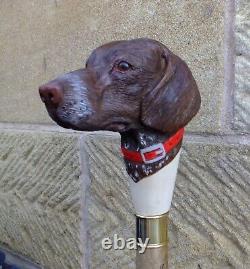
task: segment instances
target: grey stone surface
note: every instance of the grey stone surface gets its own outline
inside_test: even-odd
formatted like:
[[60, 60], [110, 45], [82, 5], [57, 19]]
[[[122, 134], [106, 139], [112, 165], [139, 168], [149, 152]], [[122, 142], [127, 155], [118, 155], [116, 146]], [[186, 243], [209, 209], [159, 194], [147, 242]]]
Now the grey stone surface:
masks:
[[[198, 268], [215, 269], [230, 268], [245, 269], [250, 268], [250, 244], [249, 229], [250, 213], [249, 209], [250, 199], [249, 195], [250, 189], [250, 169], [249, 165], [250, 157], [250, 147], [228, 145], [224, 147], [219, 145], [205, 145], [192, 143], [194, 144], [185, 144], [182, 154], [181, 161], [170, 217], [170, 246], [170, 269], [189, 269]], [[105, 237], [112, 237], [116, 233], [127, 238], [134, 235], [134, 216], [127, 183], [127, 176], [119, 152], [119, 138], [104, 137], [98, 136], [89, 136], [87, 143], [87, 151], [89, 155], [89, 162], [91, 183], [88, 192], [89, 230], [90, 268], [134, 268], [134, 252], [128, 251], [101, 250], [101, 240]]]
[[105, 139], [98, 135], [87, 139], [86, 150], [88, 154], [91, 184], [87, 190], [87, 207], [89, 214], [88, 218], [89, 250], [89, 268], [97, 268], [101, 269], [112, 268], [135, 268], [135, 252], [128, 250], [104, 250], [101, 243], [103, 238], [108, 238], [113, 239], [115, 234], [126, 239], [134, 237], [135, 231], [135, 221], [132, 208], [130, 194], [128, 190], [128, 184], [127, 175], [120, 156], [118, 147], [119, 137], [111, 141], [108, 137]]
[[82, 264], [83, 248], [81, 238], [81, 183], [79, 177], [80, 173], [79, 160], [79, 147], [78, 139], [70, 135], [17, 133], [1, 132], [0, 139], [0, 245], [5, 246], [14, 251], [28, 257], [48, 269], [57, 269], [61, 268], [68, 269], [80, 269]]
[[87, 55], [96, 47], [111, 40], [126, 39], [138, 37], [151, 37], [162, 42], [188, 62], [197, 80], [202, 96], [202, 107], [198, 117], [193, 121], [190, 128], [195, 131], [206, 131], [213, 132], [218, 129], [221, 100], [223, 89], [223, 29], [224, 1], [212, 0], [194, 1], [151, 1], [147, 0], [143, 1], [131, 0], [127, 1], [99, 0], [90, 1], [72, 0], [74, 1], [57, 0], [33, 1], [4, 0], [0, 2], [0, 15], [1, 19], [0, 34], [0, 91], [1, 95], [0, 104], [0, 122], [52, 123], [39, 99], [37, 91], [37, 86], [59, 74], [82, 67]]
[[236, 85], [234, 108], [234, 127], [238, 130], [242, 132], [250, 132], [250, 79], [249, 75], [250, 71], [250, 53], [249, 49], [250, 45], [250, 2], [247, 0], [236, 0], [236, 18], [235, 25], [236, 47], [235, 77]]
[[170, 255], [177, 257], [176, 260], [171, 262], [173, 268], [197, 268], [199, 263], [200, 268], [240, 268], [244, 269], [250, 267], [250, 243], [249, 230], [250, 212], [249, 208], [250, 198], [249, 194], [250, 188], [250, 168], [249, 164], [250, 158], [250, 147], [242, 146], [228, 146], [207, 145], [189, 144], [184, 147], [181, 159], [181, 163], [177, 181], [171, 214], [172, 224], [172, 232], [170, 235], [171, 248]]

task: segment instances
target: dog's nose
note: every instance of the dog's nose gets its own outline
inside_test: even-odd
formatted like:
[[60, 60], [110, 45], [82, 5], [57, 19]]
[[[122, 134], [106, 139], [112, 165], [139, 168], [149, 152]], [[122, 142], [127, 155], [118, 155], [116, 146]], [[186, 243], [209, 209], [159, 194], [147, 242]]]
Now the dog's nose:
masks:
[[49, 83], [39, 87], [39, 93], [42, 101], [46, 104], [59, 105], [63, 99], [63, 92], [62, 88], [59, 84], [53, 83]]

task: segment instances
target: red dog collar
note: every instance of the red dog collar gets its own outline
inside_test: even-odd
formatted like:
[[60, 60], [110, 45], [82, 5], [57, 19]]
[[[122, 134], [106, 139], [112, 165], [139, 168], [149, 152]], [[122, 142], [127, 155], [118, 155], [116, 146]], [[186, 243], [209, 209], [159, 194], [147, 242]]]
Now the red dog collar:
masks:
[[176, 133], [163, 143], [159, 143], [142, 149], [138, 151], [132, 151], [128, 150], [123, 147], [121, 149], [125, 159], [131, 161], [139, 163], [143, 163], [147, 164], [149, 163], [153, 163], [162, 159], [175, 147], [177, 146], [182, 139], [184, 134], [184, 128], [182, 128]]

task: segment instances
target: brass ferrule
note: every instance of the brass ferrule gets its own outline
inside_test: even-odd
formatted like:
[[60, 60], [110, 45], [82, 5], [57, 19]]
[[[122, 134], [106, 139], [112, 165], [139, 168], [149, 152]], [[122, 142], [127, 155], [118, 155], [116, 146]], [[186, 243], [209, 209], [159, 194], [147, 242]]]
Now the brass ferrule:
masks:
[[[136, 215], [136, 227], [138, 245], [140, 246], [140, 242], [145, 243], [147, 238], [149, 238], [149, 242], [147, 248], [154, 248], [161, 247], [165, 245], [167, 245], [168, 239], [167, 240], [168, 220], [168, 213], [166, 213], [161, 215], [155, 216], [150, 216], [148, 217], [144, 216]], [[139, 241], [138, 239], [142, 239]]]

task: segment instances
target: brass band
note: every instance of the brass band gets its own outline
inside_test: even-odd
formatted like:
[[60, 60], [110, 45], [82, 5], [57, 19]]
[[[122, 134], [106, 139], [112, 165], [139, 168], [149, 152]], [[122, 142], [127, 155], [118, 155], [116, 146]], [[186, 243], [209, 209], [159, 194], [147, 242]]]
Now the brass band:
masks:
[[[154, 248], [161, 247], [165, 245], [167, 245], [168, 241], [167, 239], [168, 221], [168, 213], [166, 213], [161, 215], [148, 217], [136, 215], [136, 227], [138, 245], [140, 246], [140, 242], [144, 243], [145, 242], [147, 238], [149, 238], [149, 242], [147, 246], [147, 248]], [[139, 241], [138, 239], [142, 239]]]

